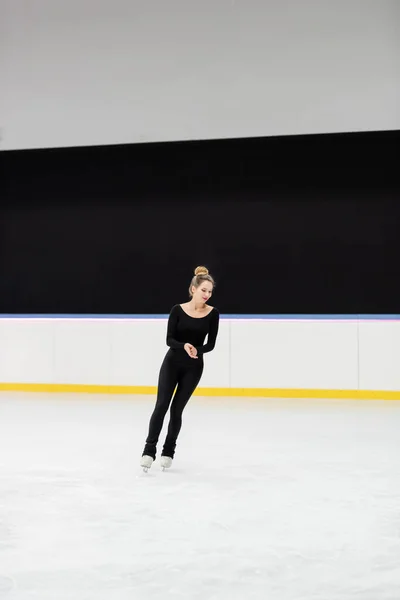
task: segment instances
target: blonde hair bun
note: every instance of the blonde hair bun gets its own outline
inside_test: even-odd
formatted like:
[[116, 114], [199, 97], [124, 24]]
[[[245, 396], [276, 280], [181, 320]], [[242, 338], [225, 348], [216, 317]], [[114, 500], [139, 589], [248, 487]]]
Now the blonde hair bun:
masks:
[[209, 273], [208, 269], [204, 266], [199, 266], [195, 269], [189, 289], [189, 296], [193, 298], [193, 293], [192, 288], [197, 288], [201, 285], [203, 281], [207, 281], [211, 283], [214, 288], [215, 284], [213, 277]]
[[204, 275], [208, 275], [209, 273], [208, 269], [206, 267], [202, 266], [198, 266], [195, 270], [194, 272], [195, 276]]

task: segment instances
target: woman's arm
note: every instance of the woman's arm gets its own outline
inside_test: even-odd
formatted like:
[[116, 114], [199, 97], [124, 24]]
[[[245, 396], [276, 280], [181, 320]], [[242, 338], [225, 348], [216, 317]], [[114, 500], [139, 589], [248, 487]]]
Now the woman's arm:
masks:
[[213, 350], [215, 346], [219, 328], [219, 312], [215, 307], [212, 312], [209, 332], [207, 342], [204, 346], [195, 347], [199, 355], [209, 352]]
[[167, 335], [166, 342], [169, 347], [176, 349], [184, 349], [185, 343], [177, 341], [175, 338], [178, 319], [178, 306], [174, 306], [171, 311], [169, 317], [167, 329]]

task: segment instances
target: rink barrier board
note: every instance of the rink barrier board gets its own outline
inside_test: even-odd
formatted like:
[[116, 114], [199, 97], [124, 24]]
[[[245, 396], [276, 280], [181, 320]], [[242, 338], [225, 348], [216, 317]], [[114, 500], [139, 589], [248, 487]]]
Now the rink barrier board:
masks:
[[[281, 398], [296, 399], [337, 399], [360, 400], [400, 400], [400, 391], [385, 390], [309, 389], [277, 388], [200, 388], [195, 391], [194, 396], [213, 397]], [[133, 395], [154, 395], [158, 392], [156, 386], [97, 385], [77, 384], [23, 383], [0, 383], [0, 391], [11, 391], [53, 393], [71, 393]], [[283, 320], [288, 321], [389, 321], [400, 321], [400, 314], [249, 314], [221, 314], [222, 320], [265, 321]], [[8, 314], [2, 313], [0, 319], [13, 320], [29, 319], [40, 320], [84, 320], [163, 320], [168, 319], [169, 314]]]
[[[274, 398], [291, 399], [332, 399], [363, 400], [400, 400], [400, 391], [370, 390], [299, 389], [285, 388], [200, 388], [195, 391], [194, 396], [214, 397]], [[157, 395], [157, 386], [133, 386], [103, 385], [32, 383], [0, 383], [0, 391], [23, 392], [97, 394], [122, 395]]]

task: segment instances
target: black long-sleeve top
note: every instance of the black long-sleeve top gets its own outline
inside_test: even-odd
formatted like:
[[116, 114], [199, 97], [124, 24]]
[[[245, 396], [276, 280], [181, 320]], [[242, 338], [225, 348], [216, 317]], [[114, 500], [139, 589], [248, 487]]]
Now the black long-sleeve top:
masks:
[[[219, 325], [219, 311], [214, 307], [208, 315], [198, 318], [192, 317], [185, 312], [181, 306], [177, 303], [172, 309], [169, 316], [167, 331], [167, 344], [170, 348], [178, 350], [184, 348], [185, 343], [190, 343], [196, 348], [199, 356], [211, 351], [214, 349], [218, 333]], [[204, 339], [208, 335], [207, 343], [204, 346]]]

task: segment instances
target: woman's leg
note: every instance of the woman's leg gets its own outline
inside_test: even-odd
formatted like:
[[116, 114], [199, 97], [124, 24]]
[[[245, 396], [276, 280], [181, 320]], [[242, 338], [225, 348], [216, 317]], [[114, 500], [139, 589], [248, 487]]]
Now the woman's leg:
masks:
[[157, 401], [149, 423], [149, 431], [144, 450], [143, 455], [151, 456], [154, 460], [156, 456], [156, 450], [159, 436], [163, 426], [164, 419], [169, 407], [174, 390], [177, 384], [178, 372], [178, 367], [170, 357], [166, 356], [161, 367], [159, 376], [157, 396]]
[[182, 425], [182, 414], [185, 407], [196, 388], [201, 378], [203, 370], [203, 361], [197, 365], [187, 368], [182, 374], [179, 380], [178, 387], [171, 405], [170, 419], [168, 431], [163, 450], [162, 455], [173, 458], [175, 451], [177, 439]]

